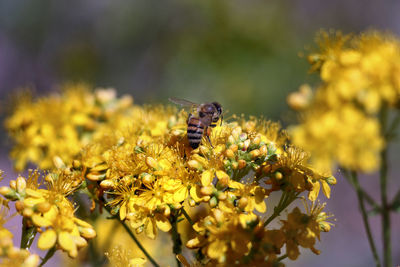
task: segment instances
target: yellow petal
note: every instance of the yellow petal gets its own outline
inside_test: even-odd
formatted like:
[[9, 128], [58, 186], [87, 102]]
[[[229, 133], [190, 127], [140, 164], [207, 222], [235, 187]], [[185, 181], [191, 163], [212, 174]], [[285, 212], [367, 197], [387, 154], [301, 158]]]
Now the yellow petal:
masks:
[[145, 232], [146, 236], [147, 236], [152, 239], [156, 239], [155, 238], [157, 234], [157, 229], [154, 223], [151, 219], [148, 219], [146, 224], [145, 227]]
[[218, 177], [219, 181], [223, 182], [226, 185], [228, 185], [230, 178], [228, 174], [221, 170], [217, 170], [219, 171], [216, 171], [216, 176]]
[[227, 247], [225, 243], [221, 241], [217, 240], [208, 245], [207, 254], [210, 258], [214, 259], [218, 259], [221, 257], [223, 257], [227, 249]]
[[129, 267], [139, 267], [143, 266], [146, 262], [146, 259], [144, 258], [134, 258], [129, 260]]
[[187, 197], [188, 195], [188, 191], [186, 187], [187, 186], [183, 186], [175, 192], [173, 197], [174, 201], [179, 203], [180, 202], [184, 201]]
[[121, 222], [122, 221], [126, 218], [126, 211], [127, 213], [126, 206], [126, 202], [124, 202], [121, 206], [119, 212]]
[[73, 240], [72, 236], [67, 232], [63, 231], [61, 231], [58, 235], [58, 242], [59, 244], [62, 249], [69, 252], [70, 251], [76, 250], [76, 245]]
[[78, 218], [74, 217], [74, 219], [75, 223], [82, 227], [87, 228], [92, 228], [92, 225], [91, 225], [85, 221], [82, 220]]
[[157, 227], [161, 230], [165, 232], [168, 232], [172, 227], [168, 219], [160, 214], [156, 214], [154, 218], [155, 218]]
[[81, 248], [86, 246], [87, 244], [87, 242], [85, 238], [78, 236], [71, 236], [74, 242], [78, 248]]
[[311, 183], [313, 184], [313, 188], [309, 193], [308, 197], [311, 201], [315, 201], [317, 199], [320, 189], [320, 185], [319, 181], [318, 181]]
[[266, 211], [266, 205], [264, 200], [265, 198], [265, 194], [263, 188], [259, 187], [256, 187], [254, 194], [255, 194], [255, 199], [254, 197], [255, 202], [255, 206], [256, 210], [262, 213], [265, 213]]
[[96, 237], [96, 232], [93, 228], [89, 227], [90, 228], [80, 228], [79, 231], [81, 236], [87, 239], [90, 239]]
[[329, 184], [323, 179], [321, 179], [321, 182], [324, 195], [328, 198], [330, 198], [331, 190]]
[[200, 187], [196, 186], [192, 186], [190, 189], [190, 195], [196, 203], [197, 202], [201, 202], [203, 199], [203, 197], [200, 191]]
[[210, 185], [214, 177], [214, 172], [210, 170], [207, 170], [203, 172], [201, 178], [201, 182], [203, 186], [207, 186]]
[[55, 245], [57, 238], [56, 232], [52, 229], [48, 229], [40, 235], [37, 246], [41, 249], [43, 250], [47, 250], [51, 248]]
[[52, 225], [51, 221], [43, 217], [38, 214], [34, 213], [36, 214], [33, 214], [31, 218], [33, 223], [37, 226], [42, 227], [48, 227]]

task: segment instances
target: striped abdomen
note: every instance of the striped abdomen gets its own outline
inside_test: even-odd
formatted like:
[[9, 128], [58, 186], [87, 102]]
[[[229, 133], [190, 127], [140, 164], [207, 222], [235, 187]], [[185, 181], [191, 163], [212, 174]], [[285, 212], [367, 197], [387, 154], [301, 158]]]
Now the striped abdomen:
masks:
[[202, 138], [204, 131], [204, 125], [199, 118], [193, 116], [189, 116], [188, 120], [187, 135], [190, 146], [194, 149], [196, 149], [199, 145], [202, 139]]

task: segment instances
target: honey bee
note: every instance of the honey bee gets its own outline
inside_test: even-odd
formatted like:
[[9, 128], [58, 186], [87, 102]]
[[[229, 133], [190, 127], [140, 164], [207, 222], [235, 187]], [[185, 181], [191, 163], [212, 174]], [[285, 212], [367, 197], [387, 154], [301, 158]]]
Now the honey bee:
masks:
[[222, 122], [222, 106], [217, 102], [197, 104], [183, 99], [173, 98], [169, 98], [169, 101], [179, 105], [192, 108], [187, 120], [187, 135], [190, 146], [195, 149], [199, 146], [203, 136], [204, 134], [212, 147], [208, 131], [209, 127], [214, 128], [221, 117], [221, 124]]

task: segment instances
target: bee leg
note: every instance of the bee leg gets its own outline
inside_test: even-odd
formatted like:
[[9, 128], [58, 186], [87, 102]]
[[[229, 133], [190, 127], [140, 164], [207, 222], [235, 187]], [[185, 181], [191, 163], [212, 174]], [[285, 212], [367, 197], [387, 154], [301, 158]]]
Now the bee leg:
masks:
[[223, 115], [221, 115], [220, 123], [220, 127], [221, 125], [222, 127]]
[[206, 137], [208, 141], [212, 148], [214, 148], [211, 142], [211, 140], [209, 134], [209, 129], [208, 126], [205, 130], [206, 134]]

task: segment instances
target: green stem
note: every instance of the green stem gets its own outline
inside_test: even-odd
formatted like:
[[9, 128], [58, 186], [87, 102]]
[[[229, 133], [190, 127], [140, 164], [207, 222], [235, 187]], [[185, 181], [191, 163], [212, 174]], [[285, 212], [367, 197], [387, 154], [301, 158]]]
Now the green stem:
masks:
[[30, 248], [31, 244], [32, 244], [34, 239], [37, 232], [35, 227], [30, 227], [27, 225], [27, 221], [24, 217], [23, 219], [22, 226], [22, 232], [21, 237], [20, 248], [25, 249]]
[[[122, 221], [118, 218], [116, 218], [124, 228], [129, 235], [139, 248], [145, 255], [153, 265], [154, 266], [158, 267], [160, 266], [150, 255], [142, 245], [136, 237], [128, 226]], [[107, 206], [105, 206], [105, 208], [112, 216], [111, 212], [111, 209]]]
[[[380, 213], [381, 209], [380, 205], [364, 190], [360, 185], [359, 187], [360, 192], [363, 196], [364, 201], [365, 200], [372, 206], [373, 210]], [[342, 168], [344, 175], [345, 179], [349, 182], [356, 191], [356, 187], [353, 181], [352, 176], [349, 172], [343, 169]]]
[[[177, 222], [179, 215], [179, 211], [175, 211], [170, 218], [170, 220], [172, 227], [171, 232], [171, 236], [173, 243], [173, 252], [175, 255], [176, 256], [182, 253], [182, 242], [181, 237], [178, 231], [178, 226]], [[174, 258], [176, 258], [177, 266], [179, 267], [181, 266], [181, 262], [179, 261], [177, 257]]]
[[266, 226], [273, 220], [280, 215], [280, 213], [284, 210], [296, 199], [299, 194], [299, 193], [290, 192], [284, 191], [281, 196], [281, 198], [278, 204], [274, 209], [274, 211], [272, 215], [264, 222], [264, 227]]
[[[395, 132], [397, 128], [400, 123], [400, 112], [398, 112], [390, 125], [388, 130], [385, 135], [384, 135], [387, 141], [389, 141], [393, 139], [394, 136], [395, 138]], [[384, 129], [383, 127], [382, 129]]]
[[[381, 151], [380, 182], [382, 209], [381, 215], [382, 219], [383, 250], [384, 261], [384, 266], [388, 267], [392, 266], [391, 251], [391, 244], [390, 235], [391, 231], [390, 214], [390, 206], [388, 202], [387, 192], [388, 154], [388, 144], [389, 140], [387, 138], [384, 149]], [[386, 132], [387, 126], [388, 114], [388, 110], [386, 106], [384, 106], [381, 111], [380, 115], [381, 131], [383, 136], [387, 136]], [[397, 126], [397, 119], [390, 127], [389, 131], [393, 131]]]
[[187, 212], [186, 212], [184, 208], [181, 208], [182, 213], [188, 221], [193, 227], [194, 223]]
[[50, 249], [49, 249], [45, 256], [42, 260], [42, 261], [38, 267], [42, 267], [54, 254], [56, 251], [56, 246], [54, 246]]
[[381, 191], [382, 211], [382, 230], [383, 238], [384, 260], [384, 266], [388, 267], [392, 266], [391, 253], [391, 243], [390, 236], [391, 232], [390, 213], [391, 208], [388, 203], [387, 192], [387, 149], [384, 149], [381, 153], [381, 157], [382, 163], [381, 161], [380, 180]]
[[286, 254], [283, 255], [279, 257], [278, 257], [276, 261], [279, 262], [283, 260], [289, 256]]
[[364, 195], [362, 194], [361, 187], [358, 180], [357, 173], [353, 171], [351, 173], [352, 183], [353, 183], [357, 193], [358, 203], [359, 201], [359, 207], [361, 212], [364, 225], [367, 235], [367, 236], [371, 249], [374, 259], [375, 263], [377, 267], [381, 267], [380, 262], [376, 248], [371, 231], [368, 219], [367, 212], [365, 208], [364, 201]]

